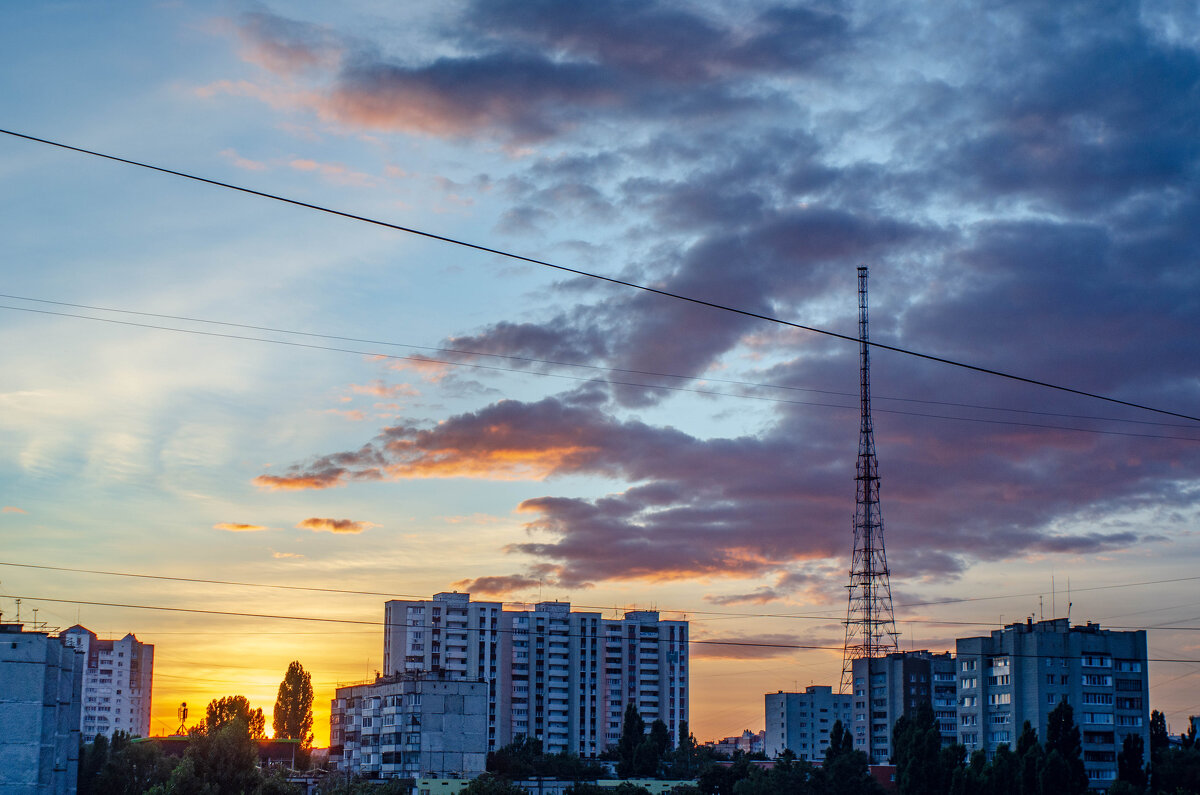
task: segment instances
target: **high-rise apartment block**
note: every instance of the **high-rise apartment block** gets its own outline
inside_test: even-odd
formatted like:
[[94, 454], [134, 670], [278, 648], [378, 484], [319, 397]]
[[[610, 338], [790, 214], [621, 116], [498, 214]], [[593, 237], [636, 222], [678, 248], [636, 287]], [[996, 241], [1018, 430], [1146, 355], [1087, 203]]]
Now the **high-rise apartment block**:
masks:
[[861, 658], [853, 660], [853, 679], [854, 709], [851, 723], [855, 749], [868, 753], [872, 764], [887, 764], [892, 754], [892, 731], [896, 721], [908, 711], [926, 703], [933, 708], [945, 744], [951, 744], [956, 740], [955, 703], [955, 677], [954, 656], [948, 653], [937, 654], [923, 651], [896, 652], [874, 659]]
[[380, 677], [375, 683], [337, 688], [331, 710], [330, 761], [338, 770], [371, 778], [444, 778], [469, 779], [484, 773], [487, 753], [487, 718], [488, 684], [484, 681], [440, 675], [403, 674], [389, 677]]
[[40, 794], [67, 795], [76, 791], [80, 741], [80, 721], [83, 674], [83, 656], [54, 637], [42, 632], [24, 632], [21, 624], [0, 624], [0, 792], [13, 795]]
[[660, 620], [656, 611], [630, 611], [621, 619], [604, 619], [599, 612], [572, 611], [569, 602], [541, 602], [526, 610], [505, 610], [501, 602], [472, 602], [468, 594], [442, 593], [423, 601], [388, 601], [385, 606], [384, 674], [427, 673], [487, 682], [487, 738], [489, 750], [504, 746], [520, 736], [539, 738], [548, 753], [568, 752], [591, 758], [618, 741], [625, 705], [634, 702], [647, 724], [661, 718], [677, 741], [679, 724], [688, 718], [688, 622]]
[[1064, 699], [1070, 704], [1081, 733], [1084, 765], [1093, 788], [1105, 788], [1117, 778], [1117, 757], [1127, 734], [1141, 735], [1144, 749], [1149, 749], [1147, 641], [1145, 631], [1110, 631], [1093, 624], [1071, 626], [1066, 618], [1034, 622], [1031, 618], [1028, 622], [1011, 624], [984, 637], [957, 639], [959, 714], [958, 740], [970, 750], [985, 749], [990, 755], [1001, 743], [1015, 744], [1024, 722], [1029, 721], [1044, 741], [1050, 712]]
[[766, 730], [765, 753], [774, 759], [789, 748], [798, 759], [814, 761], [823, 759], [828, 746], [831, 728], [838, 721], [848, 728], [851, 720], [853, 696], [836, 694], [830, 686], [808, 686], [804, 692], [780, 692], [765, 695]]
[[80, 727], [85, 739], [89, 741], [99, 734], [110, 738], [117, 729], [135, 736], [150, 736], [150, 724], [154, 646], [139, 642], [132, 633], [119, 640], [100, 640], [96, 634], [76, 624], [59, 635], [64, 643], [84, 654], [85, 670], [83, 685], [83, 709]]

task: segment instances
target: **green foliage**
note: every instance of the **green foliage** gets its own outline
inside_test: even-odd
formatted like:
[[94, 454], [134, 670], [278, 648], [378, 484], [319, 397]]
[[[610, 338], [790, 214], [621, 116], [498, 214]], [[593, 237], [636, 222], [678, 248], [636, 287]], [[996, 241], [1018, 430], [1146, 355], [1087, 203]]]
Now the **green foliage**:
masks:
[[644, 721], [632, 702], [627, 705], [624, 716], [621, 736], [618, 745], [618, 756], [617, 775], [622, 778], [639, 777], [658, 777], [671, 761], [668, 756], [671, 746], [669, 730], [663, 721], [656, 719], [651, 726], [647, 735]]
[[536, 738], [520, 737], [512, 743], [488, 754], [487, 770], [499, 777], [509, 780], [521, 780], [537, 778], [549, 778], [576, 781], [601, 778], [604, 769], [595, 762], [583, 760], [578, 756], [564, 752], [550, 755], [544, 753], [542, 742]]
[[174, 761], [166, 758], [156, 744], [149, 742], [133, 742], [131, 736], [121, 731], [116, 731], [110, 743], [103, 735], [98, 735], [95, 741], [81, 750], [78, 783], [78, 792], [82, 795], [141, 795], [147, 790], [168, 780]]
[[525, 790], [504, 779], [488, 772], [471, 781], [460, 793], [460, 795], [527, 795]]
[[941, 735], [931, 706], [926, 702], [904, 714], [895, 723], [893, 729], [893, 762], [896, 766], [896, 777], [897, 791], [903, 795], [940, 795], [944, 793], [948, 777], [943, 774], [942, 766], [944, 762], [941, 752]]
[[1192, 749], [1197, 747], [1197, 721], [1200, 720], [1200, 716], [1191, 716], [1189, 720], [1189, 730], [1181, 735], [1181, 744], [1183, 749], [1187, 750]]
[[806, 760], [796, 761], [790, 751], [786, 751], [769, 771], [756, 767], [751, 767], [748, 776], [735, 784], [734, 789], [735, 795], [776, 795], [780, 793], [790, 793], [794, 795], [820, 795], [826, 791], [827, 781], [823, 771]]
[[216, 795], [235, 795], [256, 792], [264, 780], [257, 764], [257, 748], [245, 723], [239, 718], [233, 718], [215, 730], [193, 732], [182, 763], [173, 772], [168, 786], [170, 792], [198, 793], [210, 792]]
[[1169, 793], [1200, 793], [1200, 749], [1193, 747], [1188, 749], [1178, 748], [1168, 748], [1160, 752], [1158, 760], [1153, 765], [1154, 791]]
[[1169, 738], [1164, 714], [1157, 710], [1152, 710], [1149, 726], [1149, 735], [1151, 762], [1156, 761], [1158, 754], [1169, 747]]
[[1144, 768], [1144, 744], [1142, 738], [1139, 734], [1128, 734], [1124, 739], [1121, 751], [1117, 757], [1118, 769], [1118, 780], [1129, 784], [1138, 792], [1144, 791], [1148, 782], [1148, 777]]
[[310, 675], [303, 667], [299, 661], [293, 661], [289, 665], [284, 678], [279, 686], [272, 719], [273, 731], [276, 738], [300, 740], [304, 766], [307, 767], [308, 751], [312, 747], [313, 736], [312, 732], [313, 720], [312, 709], [314, 694]]
[[830, 732], [829, 744], [825, 752], [824, 759], [826, 766], [841, 756], [853, 752], [853, 739], [849, 731], [844, 728], [841, 720], [836, 720]]
[[1082, 795], [1088, 791], [1089, 784], [1082, 756], [1082, 746], [1080, 732], [1073, 719], [1073, 709], [1064, 699], [1049, 713], [1045, 748], [1047, 756], [1046, 765], [1050, 765], [1050, 757], [1057, 751], [1068, 770], [1064, 789], [1047, 790], [1043, 781], [1043, 792], [1056, 792], [1065, 795]]
[[334, 771], [326, 774], [317, 781], [316, 788], [318, 795], [410, 795], [415, 782], [411, 779], [394, 778], [383, 782], [365, 780], [358, 775], [348, 780], [345, 773]]
[[248, 733], [250, 739], [265, 739], [265, 719], [261, 709], [252, 709], [247, 699], [239, 694], [212, 700], [207, 706], [205, 721], [196, 729], [205, 733], [213, 733], [234, 722], [240, 723]]
[[674, 750], [668, 755], [664, 769], [664, 777], [670, 779], [692, 779], [701, 766], [702, 762], [702, 755], [695, 738], [690, 732], [686, 721], [681, 721], [678, 728], [679, 742]]

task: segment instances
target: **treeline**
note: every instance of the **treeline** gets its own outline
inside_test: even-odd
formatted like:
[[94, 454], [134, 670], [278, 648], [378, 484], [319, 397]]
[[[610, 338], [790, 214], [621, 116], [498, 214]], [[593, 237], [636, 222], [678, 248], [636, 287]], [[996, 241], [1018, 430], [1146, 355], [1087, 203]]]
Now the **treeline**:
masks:
[[[181, 757], [166, 755], [156, 742], [136, 740], [122, 731], [114, 732], [111, 741], [101, 734], [81, 747], [77, 787], [78, 795], [297, 795], [301, 789], [287, 782], [282, 771], [263, 772], [259, 767], [258, 740], [265, 738], [265, 719], [261, 709], [252, 708], [247, 698], [237, 695], [213, 700], [207, 706], [205, 718], [189, 731], [186, 749]], [[298, 662], [292, 662], [280, 685], [273, 720], [275, 738], [300, 740], [296, 766], [306, 769], [312, 742], [312, 679]]]

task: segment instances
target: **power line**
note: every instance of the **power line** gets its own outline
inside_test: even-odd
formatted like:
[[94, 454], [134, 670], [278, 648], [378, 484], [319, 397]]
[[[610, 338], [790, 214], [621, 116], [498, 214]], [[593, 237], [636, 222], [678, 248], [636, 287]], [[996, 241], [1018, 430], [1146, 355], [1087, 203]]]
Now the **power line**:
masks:
[[[788, 321], [779, 318], [636, 283], [602, 275], [426, 231], [327, 207], [171, 169], [0, 128], [1, 133], [26, 140], [199, 182], [405, 233], [609, 283], [673, 299], [728, 312], [793, 328], [860, 344], [857, 337]], [[1200, 417], [1162, 409], [993, 369], [877, 342], [866, 342], [873, 347], [998, 377], [1164, 415], [1200, 422]]]
[[[621, 381], [612, 379], [582, 377], [558, 373], [548, 373], [476, 363], [366, 351], [307, 343], [196, 329], [186, 329], [168, 326], [25, 307], [0, 305], [0, 310], [7, 310], [87, 320], [111, 324], [240, 341], [258, 342], [314, 350], [318, 350], [395, 360], [437, 364], [455, 367], [466, 367], [491, 371], [527, 374], [586, 383], [597, 383], [723, 397], [730, 397], [776, 403], [848, 410], [854, 410], [853, 406], [748, 394], [739, 394], [689, 387]], [[1190, 442], [1200, 442], [1200, 438], [1118, 431], [974, 417], [967, 417], [890, 409], [876, 409], [878, 413], [1004, 426], [1033, 428], [1102, 435]]]
[[[242, 581], [234, 581], [78, 568], [6, 561], [0, 561], [0, 566], [132, 578], [219, 585], [290, 590], [411, 599], [419, 601], [432, 601], [433, 597], [425, 594], [401, 594], [397, 593]], [[657, 612], [684, 615], [710, 615], [731, 618], [783, 618], [827, 621], [838, 620], [836, 616], [828, 615], [793, 613], [748, 613], [744, 612], [657, 608]], [[1072, 588], [1071, 592], [1076, 593], [1193, 581], [1200, 580], [1200, 576], [1183, 577]], [[1012, 599], [1042, 595], [1042, 591], [1025, 593], [979, 597], [967, 597], [923, 602], [903, 603], [897, 607], [933, 606], [989, 600]], [[936, 625], [989, 626], [995, 623], [928, 619], [901, 619], [905, 623]], [[572, 602], [572, 606], [583, 609], [601, 611], [620, 608], [615, 605], [589, 605]], [[1123, 627], [1109, 626], [1116, 629], [1163, 629], [1200, 630], [1195, 627], [1161, 627], [1149, 626]], [[502, 605], [523, 605], [529, 603], [500, 600]]]
[[[753, 388], [772, 389], [857, 398], [857, 393], [797, 386], [718, 378], [707, 375], [697, 376], [615, 367], [467, 349], [421, 345], [257, 325], [195, 317], [117, 308], [0, 293], [0, 298], [97, 311], [196, 323], [322, 339], [432, 351], [437, 353], [496, 358], [529, 363], [686, 380], [698, 380]], [[1192, 424], [1168, 423], [1112, 417], [1056, 412], [873, 394], [871, 399], [961, 408], [967, 408], [1041, 416], [1177, 428], [1195, 428]], [[85, 319], [104, 320], [87, 316], [70, 314], [65, 316]], [[753, 397], [729, 393], [705, 393], [738, 397]], [[187, 331], [163, 326], [152, 326], [157, 329]], [[444, 363], [417, 357], [417, 361]], [[532, 372], [537, 375], [546, 375], [535, 371], [520, 370], [515, 372]], [[471, 366], [464, 362], [454, 364], [458, 366]], [[638, 385], [656, 389], [658, 385]]]
[[[32, 601], [195, 614], [277, 620], [377, 626], [386, 629], [390, 627], [414, 627], [409, 623], [393, 623], [356, 619], [253, 613], [238, 611], [220, 611], [216, 610], [80, 600], [57, 599], [38, 596], [9, 594], [9, 597]], [[691, 645], [729, 646], [794, 650], [843, 651], [843, 646], [808, 644], [771, 643], [754, 641], [734, 640], [693, 639], [689, 638], [687, 642]], [[466, 626], [458, 628], [465, 632], [478, 632], [484, 630], [498, 634], [527, 635], [536, 634], [536, 630], [509, 628], [473, 627]], [[562, 632], [546, 631], [547, 635], [553, 637], [581, 638], [592, 637], [598, 644], [606, 639], [602, 634], [593, 635], [573, 634], [568, 631]], [[1148, 658], [1147, 662], [1200, 664], [1200, 659], [1180, 658]], [[1002, 656], [1040, 659], [1048, 656], [1057, 658], [1062, 655], [1020, 654], [1010, 653]], [[947, 623], [976, 626], [994, 626], [989, 622], [912, 622], [917, 623]], [[430, 624], [424, 624], [417, 628], [447, 630], [451, 628]], [[1171, 629], [1187, 629], [1200, 631], [1200, 627], [1172, 627]], [[1142, 629], [1146, 628], [1109, 627], [1112, 629]]]

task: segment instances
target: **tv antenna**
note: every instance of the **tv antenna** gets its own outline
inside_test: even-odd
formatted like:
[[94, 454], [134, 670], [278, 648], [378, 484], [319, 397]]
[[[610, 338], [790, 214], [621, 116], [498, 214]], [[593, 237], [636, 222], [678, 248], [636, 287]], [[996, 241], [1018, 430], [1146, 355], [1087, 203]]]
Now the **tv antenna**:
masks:
[[177, 735], [183, 735], [186, 731], [185, 725], [188, 714], [187, 702], [181, 702], [180, 706], [178, 707], [177, 714], [180, 724], [176, 732]]

